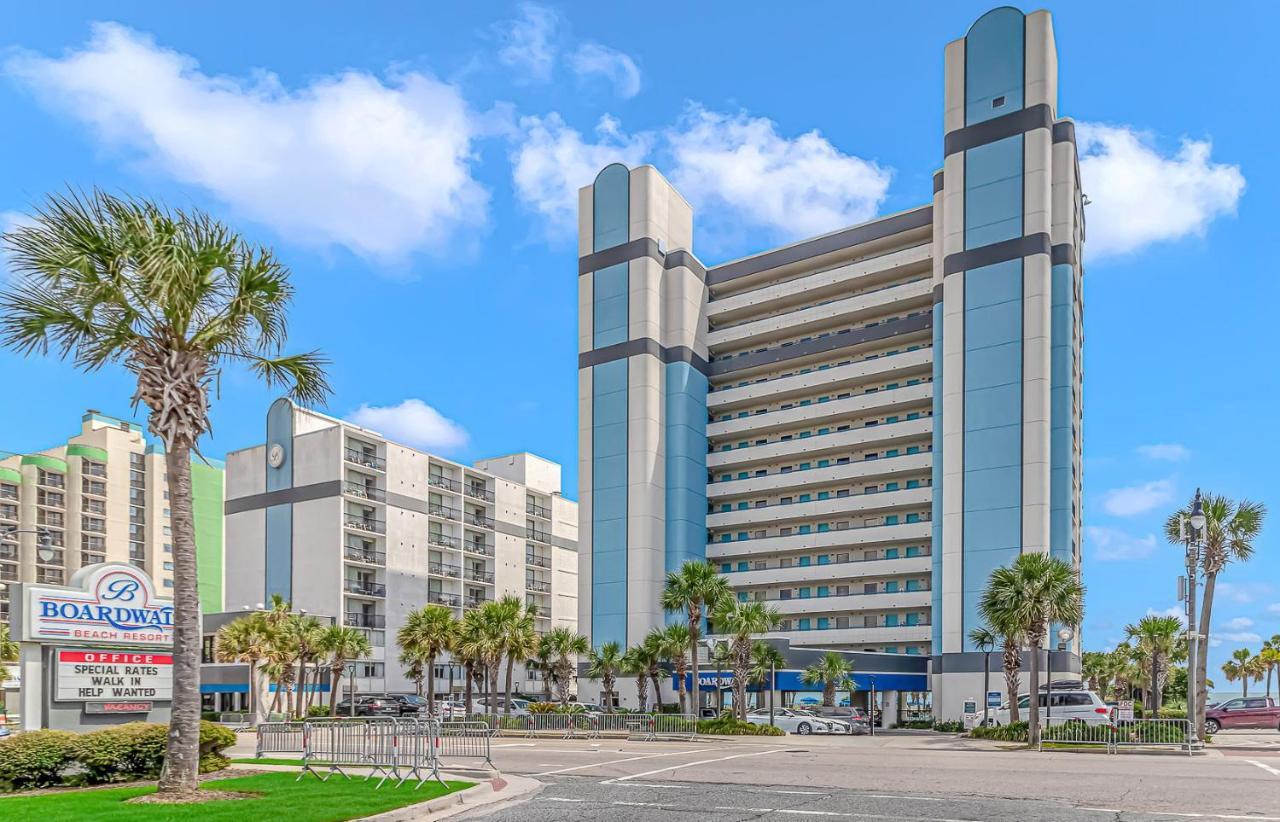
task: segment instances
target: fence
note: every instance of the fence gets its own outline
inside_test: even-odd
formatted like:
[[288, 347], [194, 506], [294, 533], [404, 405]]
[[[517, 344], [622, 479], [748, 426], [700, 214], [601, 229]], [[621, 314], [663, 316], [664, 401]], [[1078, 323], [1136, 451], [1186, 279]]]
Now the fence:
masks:
[[303, 722], [263, 722], [258, 724], [256, 731], [255, 758], [260, 758], [269, 753], [301, 753], [303, 749]]
[[1193, 753], [1189, 737], [1189, 722], [1184, 719], [1151, 719], [1147, 720], [1124, 720], [1113, 723], [1087, 724], [1077, 720], [1053, 721], [1049, 726], [1042, 729], [1039, 746], [1042, 751], [1047, 742], [1055, 747], [1102, 746], [1110, 753], [1118, 753], [1120, 748], [1157, 747], [1170, 747], [1186, 750], [1189, 755]]

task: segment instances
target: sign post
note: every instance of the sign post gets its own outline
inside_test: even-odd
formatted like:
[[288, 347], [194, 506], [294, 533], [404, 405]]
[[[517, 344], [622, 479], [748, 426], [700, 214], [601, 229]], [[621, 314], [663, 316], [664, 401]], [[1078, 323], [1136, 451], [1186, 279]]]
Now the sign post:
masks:
[[65, 586], [24, 583], [14, 585], [13, 633], [20, 646], [22, 724], [24, 731], [47, 727], [74, 730], [84, 727], [140, 718], [167, 721], [172, 694], [173, 607], [171, 600], [158, 598], [149, 576], [130, 564], [102, 563], [82, 567]]
[[1119, 700], [1117, 708], [1117, 721], [1133, 721], [1134, 717], [1134, 701], [1130, 699], [1128, 700]]

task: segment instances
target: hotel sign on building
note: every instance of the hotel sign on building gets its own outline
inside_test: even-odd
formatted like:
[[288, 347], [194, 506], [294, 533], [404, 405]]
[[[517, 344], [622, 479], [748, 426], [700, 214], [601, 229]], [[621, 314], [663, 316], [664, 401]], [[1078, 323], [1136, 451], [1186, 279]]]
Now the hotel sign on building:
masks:
[[[16, 584], [15, 598], [22, 605], [13, 612], [13, 638], [19, 642], [22, 683], [20, 709], [24, 730], [44, 727], [76, 729], [135, 718], [142, 714], [151, 721], [167, 721], [172, 689], [173, 601], [158, 597], [149, 575], [128, 564], [103, 563], [84, 567], [72, 577], [68, 586]], [[126, 715], [116, 721], [111, 714]]]

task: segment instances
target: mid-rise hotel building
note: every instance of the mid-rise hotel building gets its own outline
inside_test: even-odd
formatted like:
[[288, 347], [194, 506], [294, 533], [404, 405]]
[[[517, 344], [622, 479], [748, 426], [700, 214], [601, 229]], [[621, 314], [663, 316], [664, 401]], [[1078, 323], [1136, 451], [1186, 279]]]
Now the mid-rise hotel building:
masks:
[[[142, 425], [89, 410], [82, 416], [80, 432], [61, 445], [29, 453], [0, 452], [0, 623], [7, 623], [10, 607], [8, 583], [19, 582], [65, 585], [82, 566], [105, 562], [127, 562], [147, 572], [162, 596], [172, 596], [173, 564], [168, 490], [163, 446], [157, 441], [149, 441]], [[220, 462], [193, 457], [191, 471], [199, 589], [202, 609], [209, 613], [222, 610], [223, 560], [222, 508], [223, 500], [223, 472]], [[48, 545], [43, 545], [40, 536], [47, 535]]]
[[[580, 622], [595, 646], [612, 639], [630, 645], [667, 618], [657, 605], [663, 576], [689, 558], [706, 558], [720, 568], [739, 599], [768, 601], [784, 618], [776, 637], [798, 646], [918, 656], [920, 672], [931, 675], [936, 713], [954, 716], [964, 698], [980, 696], [982, 659], [965, 637], [980, 622], [976, 606], [991, 571], [1024, 552], [1048, 552], [1080, 567], [1083, 213], [1073, 124], [1058, 116], [1057, 53], [1049, 13], [993, 9], [946, 48], [941, 170], [934, 175], [933, 200], [916, 208], [718, 265], [706, 266], [693, 254], [694, 210], [654, 167], [607, 166], [580, 194], [579, 273]], [[1077, 665], [1078, 638], [1053, 666], [1064, 671]]]
[[[229, 573], [226, 594], [227, 611], [258, 608], [276, 594], [308, 613], [333, 617], [368, 634], [374, 653], [357, 664], [356, 689], [360, 692], [408, 691], [415, 687], [398, 662], [395, 634], [408, 612], [431, 603], [452, 608], [456, 614], [506, 595], [518, 596], [533, 611], [539, 634], [558, 626], [578, 628], [577, 503], [561, 495], [561, 466], [526, 452], [489, 459], [468, 466], [394, 442], [370, 430], [280, 400], [269, 407], [265, 443], [228, 454], [226, 517]], [[435, 672], [438, 692], [462, 688], [463, 676], [442, 659]], [[537, 675], [518, 678], [516, 688], [542, 690]], [[207, 682], [211, 693], [220, 683]]]

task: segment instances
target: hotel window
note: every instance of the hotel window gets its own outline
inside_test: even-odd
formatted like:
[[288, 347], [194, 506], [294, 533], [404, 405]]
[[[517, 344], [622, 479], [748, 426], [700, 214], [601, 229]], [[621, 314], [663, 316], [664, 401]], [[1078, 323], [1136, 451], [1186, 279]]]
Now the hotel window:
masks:
[[802, 556], [798, 558], [798, 567], [810, 567], [810, 556]]
[[721, 563], [721, 573], [729, 573], [732, 571], [732, 567], [731, 563]]
[[836, 588], [836, 596], [848, 596], [850, 593], [850, 585], [837, 585]]
[[884, 559], [895, 559], [899, 558], [899, 548], [886, 548], [884, 554]]
[[750, 566], [748, 561], [739, 561], [737, 564], [737, 571], [742, 572], [748, 571]]
[[811, 589], [808, 587], [799, 587], [798, 592], [799, 598], [804, 599], [810, 598], [811, 593]]
[[919, 613], [908, 613], [905, 617], [905, 624], [908, 626], [915, 626], [919, 624]]
[[898, 615], [894, 614], [889, 614], [884, 617], [884, 627], [898, 627], [899, 623]]
[[803, 631], [810, 630], [811, 622], [810, 618], [800, 618], [798, 621], [798, 629]]
[[825, 630], [829, 628], [829, 618], [823, 617], [817, 618], [817, 630]]
[[905, 555], [907, 558], [920, 556], [920, 546], [907, 546], [905, 549]]
[[748, 601], [748, 593], [744, 591], [738, 591], [737, 594], [737, 600], [744, 603]]
[[907, 513], [905, 522], [910, 523], [918, 523], [920, 520], [920, 515], [917, 513]]
[[817, 597], [822, 598], [828, 597], [830, 594], [830, 590], [829, 586], [817, 586]]
[[836, 617], [836, 629], [846, 629], [850, 627], [850, 621], [848, 617]]
[[894, 593], [898, 592], [899, 585], [897, 581], [887, 581], [884, 585], [884, 591], [887, 593]]

